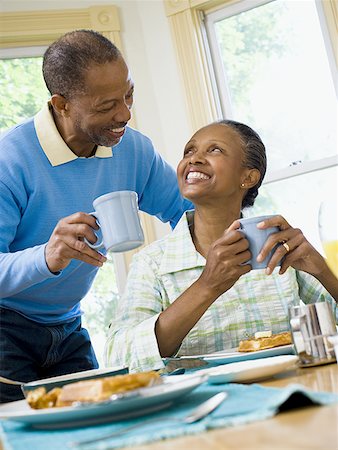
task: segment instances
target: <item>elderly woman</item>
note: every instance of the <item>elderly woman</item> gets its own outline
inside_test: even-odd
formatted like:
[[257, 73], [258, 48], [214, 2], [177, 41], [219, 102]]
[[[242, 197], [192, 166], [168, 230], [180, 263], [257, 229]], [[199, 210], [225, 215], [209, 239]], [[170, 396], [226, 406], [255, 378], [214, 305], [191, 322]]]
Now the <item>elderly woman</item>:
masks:
[[[126, 365], [133, 371], [163, 368], [163, 357], [210, 353], [236, 347], [240, 340], [246, 339], [257, 331], [268, 330], [277, 333], [289, 330], [288, 307], [302, 302], [311, 303], [323, 298], [335, 308], [338, 297], [338, 281], [327, 266], [325, 260], [305, 238], [300, 230], [294, 228], [279, 215], [258, 224], [262, 228], [277, 226], [281, 230], [269, 237], [257, 259], [262, 260], [276, 247], [266, 269], [252, 270], [247, 262], [251, 257], [247, 240], [238, 229], [242, 208], [253, 205], [266, 170], [265, 147], [255, 131], [242, 123], [226, 120], [211, 124], [197, 131], [186, 145], [183, 157], [178, 166], [177, 173], [181, 193], [195, 205], [195, 210], [186, 213], [171, 234], [147, 247], [134, 256], [125, 292], [119, 302], [116, 316], [111, 324], [106, 350], [106, 362], [111, 365]], [[286, 240], [287, 246], [275, 245]], [[281, 268], [275, 268], [283, 257]]]

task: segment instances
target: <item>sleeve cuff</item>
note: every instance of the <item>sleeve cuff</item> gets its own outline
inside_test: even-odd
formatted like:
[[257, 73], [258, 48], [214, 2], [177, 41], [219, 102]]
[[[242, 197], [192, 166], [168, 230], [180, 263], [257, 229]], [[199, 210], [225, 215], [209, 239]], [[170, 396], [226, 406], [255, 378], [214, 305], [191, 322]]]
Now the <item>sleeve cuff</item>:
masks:
[[134, 358], [130, 362], [130, 371], [145, 370], [156, 370], [164, 368], [165, 366], [162, 360], [159, 350], [155, 332], [155, 325], [159, 315], [158, 313], [138, 325], [135, 329], [135, 336], [137, 336], [137, 340], [134, 340], [135, 348]]
[[49, 278], [53, 278], [57, 277], [61, 275], [62, 271], [61, 271], [54, 273], [50, 271], [47, 265], [45, 257], [45, 250], [47, 243], [44, 244], [39, 246], [36, 249], [36, 255], [35, 264], [38, 271], [43, 277]]

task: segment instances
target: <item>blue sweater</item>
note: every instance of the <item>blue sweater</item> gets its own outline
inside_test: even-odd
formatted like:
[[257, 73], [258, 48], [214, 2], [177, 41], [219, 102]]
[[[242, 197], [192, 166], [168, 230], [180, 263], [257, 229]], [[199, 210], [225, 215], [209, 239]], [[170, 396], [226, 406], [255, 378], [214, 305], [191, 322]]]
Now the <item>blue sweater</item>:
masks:
[[80, 300], [87, 294], [98, 268], [74, 259], [59, 275], [52, 274], [46, 264], [44, 254], [45, 247], [57, 222], [62, 218], [79, 211], [88, 212], [93, 210], [92, 202], [97, 197], [108, 192], [119, 190], [133, 190], [138, 193], [140, 210], [156, 216], [164, 222], [169, 221], [174, 227], [184, 211], [190, 207], [190, 203], [182, 199], [178, 190], [175, 172], [155, 151], [150, 140], [135, 130], [128, 128], [121, 142], [113, 148], [113, 156], [106, 158], [77, 158], [72, 161], [52, 167], [37, 137], [33, 118], [11, 130], [0, 140], [0, 306], [14, 310], [35, 321], [46, 324], [62, 323], [80, 315]]

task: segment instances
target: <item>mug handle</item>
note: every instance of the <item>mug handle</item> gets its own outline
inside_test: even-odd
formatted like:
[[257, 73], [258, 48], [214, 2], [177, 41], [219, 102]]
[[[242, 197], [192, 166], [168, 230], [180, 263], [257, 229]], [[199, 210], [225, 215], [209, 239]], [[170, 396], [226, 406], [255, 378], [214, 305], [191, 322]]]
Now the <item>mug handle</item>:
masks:
[[[83, 239], [86, 244], [91, 248], [94, 249], [98, 249], [102, 247], [103, 247], [103, 239], [99, 242], [97, 242], [99, 239], [98, 235], [94, 232], [95, 235], [97, 239], [95, 243], [93, 244], [90, 242], [84, 237]], [[96, 212], [94, 212], [96, 211], [88, 213], [88, 214], [93, 216], [94, 217], [95, 217], [97, 225], [101, 228]]]

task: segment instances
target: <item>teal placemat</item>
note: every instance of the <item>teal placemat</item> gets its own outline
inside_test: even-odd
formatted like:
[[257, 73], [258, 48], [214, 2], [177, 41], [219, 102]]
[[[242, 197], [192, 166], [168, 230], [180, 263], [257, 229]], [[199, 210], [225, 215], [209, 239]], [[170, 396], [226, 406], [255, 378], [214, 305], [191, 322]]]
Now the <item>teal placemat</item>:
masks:
[[[97, 450], [112, 449], [149, 443], [154, 441], [203, 432], [210, 429], [244, 424], [269, 418], [273, 416], [282, 410], [307, 406], [312, 404], [327, 405], [338, 402], [338, 394], [324, 392], [320, 393], [311, 391], [300, 385], [290, 385], [284, 388], [270, 388], [261, 386], [257, 384], [247, 385], [236, 384], [210, 385], [204, 383], [174, 406], [155, 414], [124, 421], [89, 427], [50, 431], [40, 431], [28, 428], [15, 422], [1, 422], [2, 439], [5, 450], [66, 450], [70, 449]], [[205, 400], [221, 391], [228, 392], [228, 398], [211, 414], [199, 422], [192, 424], [184, 424], [160, 419], [165, 416], [183, 417]], [[98, 438], [135, 423], [142, 422], [151, 417], [158, 417], [158, 422], [145, 425], [124, 435], [82, 447], [71, 447], [71, 442]]]

